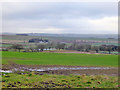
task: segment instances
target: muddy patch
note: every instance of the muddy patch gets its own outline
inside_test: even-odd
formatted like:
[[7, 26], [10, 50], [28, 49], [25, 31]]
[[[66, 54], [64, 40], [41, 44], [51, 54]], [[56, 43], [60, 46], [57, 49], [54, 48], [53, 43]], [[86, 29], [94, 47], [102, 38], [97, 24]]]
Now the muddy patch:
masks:
[[52, 74], [67, 75], [71, 74], [80, 75], [84, 74], [89, 75], [104, 75], [117, 76], [118, 74], [118, 68], [116, 67], [101, 67], [87, 66], [88, 67], [84, 66], [70, 66], [54, 65], [21, 65], [13, 63], [11, 64], [4, 64], [2, 65], [2, 69], [0, 69], [0, 72], [11, 73], [13, 73], [17, 71], [24, 71], [33, 72], [31, 71], [37, 72], [35, 73], [40, 75], [45, 74]]

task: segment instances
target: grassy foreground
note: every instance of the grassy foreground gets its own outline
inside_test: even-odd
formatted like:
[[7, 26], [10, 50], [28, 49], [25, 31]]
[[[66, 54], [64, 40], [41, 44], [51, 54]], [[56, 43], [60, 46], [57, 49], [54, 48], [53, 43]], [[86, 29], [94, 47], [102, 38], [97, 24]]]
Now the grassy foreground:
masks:
[[94, 76], [90, 75], [92, 76], [80, 75], [71, 75], [67, 76], [61, 75], [46, 75], [48, 74], [41, 75], [37, 75], [33, 72], [29, 73], [25, 73], [24, 75], [20, 74], [14, 74], [10, 73], [8, 74], [4, 74], [2, 78], [2, 88], [117, 88], [118, 86], [118, 78], [113, 76]]
[[114, 67], [118, 66], [118, 55], [110, 55], [94, 54], [84, 54], [68, 53], [52, 53], [36, 52], [7, 52], [3, 51], [2, 54], [2, 64], [7, 64], [9, 60], [10, 61], [14, 62], [18, 64], [37, 64], [42, 65], [40, 64], [45, 65], [74, 65], [89, 66], [116, 66]]

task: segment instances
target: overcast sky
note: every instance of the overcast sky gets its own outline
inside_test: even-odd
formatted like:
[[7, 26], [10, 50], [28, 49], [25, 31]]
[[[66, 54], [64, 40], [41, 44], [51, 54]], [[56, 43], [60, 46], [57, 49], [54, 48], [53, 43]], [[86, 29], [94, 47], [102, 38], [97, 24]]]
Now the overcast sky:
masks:
[[82, 34], [117, 34], [118, 32], [118, 8], [117, 3], [113, 2], [89, 2], [34, 2], [30, 3], [26, 2], [20, 3], [16, 3], [12, 2], [14, 3], [4, 3], [2, 7], [2, 18], [3, 28], [3, 32], [20, 33], [56, 33], [61, 34], [59, 33]]

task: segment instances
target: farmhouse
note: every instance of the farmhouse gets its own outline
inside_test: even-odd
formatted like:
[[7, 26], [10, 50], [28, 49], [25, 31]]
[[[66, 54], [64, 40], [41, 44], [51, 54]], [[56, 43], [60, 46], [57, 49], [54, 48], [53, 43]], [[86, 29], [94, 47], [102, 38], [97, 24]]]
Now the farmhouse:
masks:
[[48, 41], [49, 40], [45, 39], [44, 39], [35, 38], [31, 39], [27, 42], [32, 43], [48, 43]]

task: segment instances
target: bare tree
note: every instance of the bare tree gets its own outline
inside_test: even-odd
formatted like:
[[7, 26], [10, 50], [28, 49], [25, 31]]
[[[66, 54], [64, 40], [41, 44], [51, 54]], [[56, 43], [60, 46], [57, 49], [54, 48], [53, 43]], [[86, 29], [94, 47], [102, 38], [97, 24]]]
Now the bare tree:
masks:
[[58, 50], [63, 49], [64, 49], [66, 44], [64, 43], [60, 43], [58, 42], [56, 46], [56, 49], [60, 49]]
[[112, 49], [112, 45], [111, 47], [110, 45], [106, 47], [106, 51], [110, 52], [108, 53], [111, 54]]
[[79, 44], [81, 45], [76, 45], [76, 47], [75, 47], [77, 51], [84, 51], [85, 47], [83, 44]]
[[[45, 45], [41, 44], [39, 44], [36, 49], [37, 49], [37, 51], [43, 51], [45, 47]], [[39, 49], [40, 49], [41, 50], [39, 50]]]
[[88, 52], [91, 50], [91, 45], [86, 44], [84, 45], [85, 47], [85, 51]]
[[10, 48], [15, 50], [15, 51], [19, 50], [19, 53], [21, 49], [25, 49], [23, 47], [23, 45], [19, 44], [15, 44], [10, 47]]
[[95, 50], [96, 52], [97, 54], [99, 50], [99, 46], [92, 46], [92, 50]]

